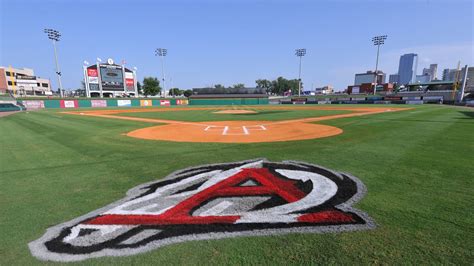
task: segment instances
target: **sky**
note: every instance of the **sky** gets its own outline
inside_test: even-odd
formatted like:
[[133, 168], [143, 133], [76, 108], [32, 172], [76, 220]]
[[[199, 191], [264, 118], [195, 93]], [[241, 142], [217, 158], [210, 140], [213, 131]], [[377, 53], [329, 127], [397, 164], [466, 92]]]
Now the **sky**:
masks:
[[389, 35], [380, 51], [379, 69], [388, 74], [397, 73], [399, 57], [405, 53], [417, 53], [419, 57], [418, 74], [431, 63], [438, 63], [438, 77], [444, 68], [456, 68], [459, 60], [462, 65], [474, 65], [474, 0], [417, 0], [384, 1], [366, 0], [278, 1], [217, 0], [193, 1], [189, 0], [165, 1], [78, 0], [72, 1], [51, 0], [25, 1], [0, 0], [0, 65], [33, 68], [38, 76], [52, 79], [53, 88], [57, 88], [53, 47], [51, 42], [43, 32], [43, 28], [54, 28], [63, 34], [57, 48], [64, 89], [81, 88], [83, 60], [94, 63], [98, 56], [105, 62], [108, 57], [118, 62], [125, 60], [129, 68], [136, 67], [139, 81], [147, 76], [162, 77], [161, 63], [154, 53], [156, 48], [168, 48], [168, 53], [165, 59], [165, 73], [167, 77], [167, 88], [174, 87], [189, 89], [223, 84], [227, 87], [240, 82], [254, 88], [256, 79], [274, 79], [280, 76], [290, 79], [297, 78], [299, 60], [294, 53], [295, 48], [307, 48], [307, 53], [302, 60], [302, 79], [305, 90], [330, 85], [341, 91], [353, 83], [355, 74], [375, 69], [376, 48], [370, 40], [377, 35]]

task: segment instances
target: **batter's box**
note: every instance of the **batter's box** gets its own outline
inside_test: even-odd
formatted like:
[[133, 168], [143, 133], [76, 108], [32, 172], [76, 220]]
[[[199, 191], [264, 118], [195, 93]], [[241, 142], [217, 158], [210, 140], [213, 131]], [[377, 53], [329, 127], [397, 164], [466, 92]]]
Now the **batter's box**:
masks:
[[267, 130], [265, 126], [261, 125], [252, 125], [250, 126], [207, 126], [204, 130], [204, 131], [215, 132], [219, 132], [223, 135], [250, 135], [252, 131], [262, 131]]

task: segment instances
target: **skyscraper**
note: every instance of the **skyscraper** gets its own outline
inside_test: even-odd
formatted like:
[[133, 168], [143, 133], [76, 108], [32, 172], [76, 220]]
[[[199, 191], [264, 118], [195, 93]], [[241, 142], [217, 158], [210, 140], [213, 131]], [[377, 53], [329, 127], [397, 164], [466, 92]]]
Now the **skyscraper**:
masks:
[[399, 75], [397, 74], [393, 74], [389, 75], [389, 83], [399, 83]]
[[443, 70], [442, 79], [444, 81], [455, 81], [457, 74], [459, 77], [460, 73], [458, 75], [459, 70], [455, 69], [445, 69]]
[[430, 67], [428, 68], [424, 68], [422, 74], [423, 75], [429, 75], [431, 76], [431, 80], [433, 80], [437, 79], [437, 69], [438, 65], [436, 64], [430, 64]]
[[412, 83], [415, 81], [417, 69], [418, 59], [418, 55], [413, 53], [409, 53], [411, 54], [405, 54], [400, 57], [399, 67], [398, 71], [399, 79], [399, 83], [402, 84], [407, 84]]

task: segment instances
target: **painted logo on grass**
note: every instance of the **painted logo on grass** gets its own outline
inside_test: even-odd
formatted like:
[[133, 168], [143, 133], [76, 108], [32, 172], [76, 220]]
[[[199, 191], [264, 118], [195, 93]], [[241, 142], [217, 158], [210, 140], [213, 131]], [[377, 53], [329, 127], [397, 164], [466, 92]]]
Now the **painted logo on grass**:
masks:
[[73, 220], [48, 229], [45, 235], [29, 244], [32, 254], [41, 260], [68, 261], [76, 261], [94, 257], [109, 256], [122, 256], [140, 253], [174, 243], [196, 240], [225, 238], [240, 236], [271, 235], [289, 233], [317, 233], [368, 229], [374, 227], [372, 220], [364, 213], [350, 207], [365, 195], [365, 186], [356, 177], [307, 163], [289, 161], [280, 163], [270, 162], [264, 159], [257, 160], [200, 166], [177, 171], [165, 179], [141, 185], [128, 191], [127, 197], [110, 205]]

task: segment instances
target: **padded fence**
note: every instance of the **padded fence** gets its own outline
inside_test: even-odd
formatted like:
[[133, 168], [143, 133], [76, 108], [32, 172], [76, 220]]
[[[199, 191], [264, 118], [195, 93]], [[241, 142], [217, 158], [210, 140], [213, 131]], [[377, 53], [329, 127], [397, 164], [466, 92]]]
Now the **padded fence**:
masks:
[[268, 104], [269, 102], [268, 98], [234, 98], [224, 99], [220, 98], [216, 99], [195, 99], [191, 98], [189, 102], [189, 105], [257, 105]]
[[67, 109], [74, 108], [95, 108], [118, 107], [144, 107], [161, 106], [184, 105], [188, 105], [189, 103], [188, 99], [182, 99], [60, 99], [58, 100], [54, 99], [50, 99], [26, 100], [18, 99], [18, 101], [25, 105], [29, 109], [56, 108], [63, 108]]

